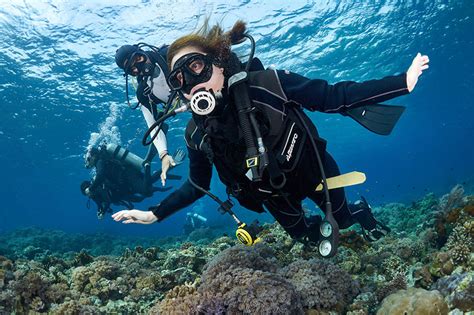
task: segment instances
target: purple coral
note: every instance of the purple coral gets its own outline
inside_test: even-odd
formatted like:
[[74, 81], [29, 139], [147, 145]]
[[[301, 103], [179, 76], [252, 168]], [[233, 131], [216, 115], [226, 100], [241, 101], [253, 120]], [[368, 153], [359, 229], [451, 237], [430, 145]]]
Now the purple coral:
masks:
[[434, 285], [433, 288], [440, 291], [442, 295], [447, 297], [447, 300], [450, 305], [463, 311], [472, 311], [474, 308], [474, 275], [471, 271], [470, 273], [453, 274], [453, 275], [439, 279]]
[[[278, 268], [272, 256], [273, 252], [267, 246], [256, 246], [252, 247], [236, 246], [224, 251], [209, 263], [202, 276], [202, 284], [197, 291], [202, 295], [213, 298], [218, 297], [222, 300], [228, 313], [273, 314], [303, 314], [300, 296], [293, 285], [276, 272]], [[210, 303], [203, 299], [200, 305], [204, 306]]]
[[313, 308], [319, 310], [334, 310], [341, 311], [352, 301], [359, 291], [359, 284], [353, 280], [349, 274], [338, 266], [313, 259], [311, 260], [298, 260], [286, 267], [282, 269], [281, 273], [284, 277], [289, 279], [295, 286], [297, 290], [301, 295], [303, 300], [303, 306], [306, 308]]

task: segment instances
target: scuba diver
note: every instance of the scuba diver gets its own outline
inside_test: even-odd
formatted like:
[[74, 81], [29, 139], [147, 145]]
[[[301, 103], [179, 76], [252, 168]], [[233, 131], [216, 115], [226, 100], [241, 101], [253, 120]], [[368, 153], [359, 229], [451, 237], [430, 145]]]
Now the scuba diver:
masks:
[[[102, 218], [105, 213], [112, 212], [111, 204], [124, 206], [129, 209], [133, 209], [133, 202], [140, 202], [146, 198], [151, 197], [153, 193], [158, 191], [163, 192], [172, 188], [162, 188], [153, 186], [154, 183], [160, 179], [160, 172], [151, 173], [151, 169], [148, 163], [144, 163], [144, 160], [120, 146], [113, 144], [103, 144], [97, 148], [93, 147], [86, 153], [85, 160], [85, 167], [88, 169], [95, 168], [95, 175], [92, 181], [85, 181], [81, 183], [81, 192], [95, 202], [98, 208], [98, 217]], [[183, 150], [178, 149], [173, 157], [176, 164], [181, 164], [186, 156]], [[181, 176], [169, 175], [170, 179], [181, 179]]]
[[[320, 254], [329, 258], [337, 252], [338, 230], [360, 223], [366, 241], [377, 241], [391, 230], [375, 218], [368, 203], [364, 198], [351, 205], [347, 203], [343, 186], [347, 185], [332, 186], [330, 179], [341, 175], [334, 159], [326, 150], [326, 141], [319, 136], [316, 127], [302, 109], [349, 116], [368, 129], [379, 134], [389, 134], [403, 111], [404, 107], [384, 105], [379, 103], [412, 92], [423, 70], [428, 68], [429, 57], [417, 54], [407, 72], [397, 75], [359, 83], [350, 81], [341, 82], [333, 85], [324, 80], [307, 78], [292, 72], [269, 69], [262, 71], [242, 71], [231, 51], [231, 45], [240, 43], [246, 38], [255, 43], [240, 20], [227, 34], [218, 25], [209, 29], [206, 25], [199, 31], [176, 40], [168, 49], [168, 60], [171, 71], [167, 81], [171, 88], [189, 101], [193, 117], [188, 123], [185, 135], [190, 163], [189, 179], [177, 190], [147, 211], [134, 210], [117, 212], [112, 217], [117, 222], [146, 224], [160, 222], [177, 211], [191, 204], [206, 194], [213, 196], [209, 191], [213, 164], [230, 197], [236, 198], [243, 207], [260, 213], [267, 210], [291, 237], [306, 244], [318, 246]], [[301, 204], [305, 198], [311, 199], [325, 214], [324, 220], [321, 216], [306, 217]]]
[[[163, 46], [159, 48], [145, 43], [139, 43], [132, 45], [124, 45], [116, 50], [115, 59], [117, 66], [123, 70], [126, 81], [126, 96], [128, 104], [132, 108], [130, 104], [128, 92], [128, 76], [136, 77], [137, 83], [136, 97], [139, 103], [133, 109], [139, 106], [141, 110], [148, 127], [150, 128], [162, 114], [162, 110], [157, 106], [160, 104], [167, 104], [170, 90], [167, 84], [166, 78], [169, 73], [168, 67], [166, 61], [166, 55], [168, 46]], [[162, 166], [161, 180], [163, 187], [165, 184], [168, 170], [176, 165], [173, 157], [168, 154], [167, 146], [166, 131], [162, 129], [158, 133], [152, 132], [154, 149], [152, 145], [145, 160], [151, 161], [157, 152], [161, 160]], [[149, 48], [146, 52], [143, 48]]]
[[[126, 79], [125, 89], [127, 101], [130, 107], [134, 109], [139, 106], [149, 129], [146, 133], [151, 135], [154, 146], [150, 146], [150, 150], [145, 158], [146, 161], [151, 161], [157, 152], [159, 156], [162, 164], [161, 182], [164, 187], [168, 170], [177, 165], [172, 157], [168, 154], [167, 145], [166, 132], [167, 128], [166, 124], [156, 133], [155, 129], [157, 121], [165, 112], [157, 106], [160, 104], [165, 105], [171, 104], [173, 108], [180, 107], [184, 103], [188, 102], [182, 98], [170, 99], [170, 89], [167, 82], [167, 77], [169, 74], [169, 69], [166, 61], [166, 57], [168, 46], [164, 45], [159, 48], [155, 46], [144, 43], [139, 43], [132, 45], [123, 45], [116, 50], [115, 61], [118, 67], [125, 71], [123, 74]], [[131, 107], [128, 92], [128, 76], [136, 77], [137, 83], [136, 95], [138, 102], [137, 107]], [[263, 70], [263, 65], [258, 58], [252, 58], [250, 70]], [[142, 49], [147, 47], [149, 50]]]
[[188, 235], [195, 230], [207, 227], [207, 218], [195, 212], [187, 212], [184, 226], [183, 227], [183, 231], [185, 235]]

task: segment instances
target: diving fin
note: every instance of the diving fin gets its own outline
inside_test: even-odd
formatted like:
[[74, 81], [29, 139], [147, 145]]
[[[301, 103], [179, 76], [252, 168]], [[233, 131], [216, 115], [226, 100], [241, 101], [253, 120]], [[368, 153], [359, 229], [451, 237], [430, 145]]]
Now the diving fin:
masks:
[[172, 174], [168, 174], [166, 175], [167, 179], [174, 180], [181, 180], [182, 178], [182, 176]]
[[[366, 179], [365, 173], [354, 171], [349, 173], [339, 175], [334, 177], [328, 178], [327, 177], [328, 190], [344, 187], [360, 184], [364, 183]], [[323, 189], [323, 184], [321, 183], [316, 187], [315, 191], [322, 191]]]
[[363, 126], [369, 130], [375, 133], [382, 135], [389, 135], [398, 121], [405, 109], [405, 106], [398, 106], [378, 104], [368, 105], [355, 108], [347, 110], [344, 114], [349, 116]]

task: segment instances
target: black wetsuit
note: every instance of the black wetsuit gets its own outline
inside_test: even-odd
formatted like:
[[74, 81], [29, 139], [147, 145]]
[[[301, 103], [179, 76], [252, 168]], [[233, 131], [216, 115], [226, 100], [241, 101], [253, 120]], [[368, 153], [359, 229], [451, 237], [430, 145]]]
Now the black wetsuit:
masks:
[[148, 178], [144, 173], [131, 167], [127, 167], [121, 162], [113, 159], [105, 158], [99, 158], [95, 166], [96, 170], [96, 174], [89, 188], [91, 199], [95, 201], [100, 211], [107, 212], [111, 211], [110, 204], [123, 205], [129, 208], [133, 207], [133, 203], [142, 201], [146, 198], [152, 196], [154, 192], [168, 190], [155, 187], [152, 184], [160, 179], [160, 172], [156, 172]]
[[[195, 115], [188, 125], [186, 133], [190, 162], [190, 179], [199, 186], [209, 190], [213, 163], [221, 180], [239, 201], [242, 206], [257, 212], [263, 212], [265, 207], [285, 229], [291, 236], [296, 238], [304, 236], [310, 225], [304, 214], [301, 203], [304, 198], [308, 197], [324, 210], [324, 192], [315, 192], [315, 188], [321, 181], [321, 176], [314, 151], [308, 138], [304, 138], [295, 150], [288, 150], [289, 137], [284, 142], [283, 149], [290, 159], [293, 153], [299, 156], [296, 164], [285, 165], [285, 155], [280, 156], [280, 167], [287, 169], [287, 181], [283, 189], [274, 189], [268, 183], [268, 176], [259, 184], [253, 183], [244, 176], [246, 171], [244, 166], [245, 150], [234, 107], [231, 103], [217, 119], [217, 123], [208, 120], [204, 123]], [[266, 70], [250, 73], [249, 83], [251, 100], [254, 106], [262, 112], [269, 112], [272, 119], [261, 115], [259, 119], [263, 130], [267, 126], [267, 134], [271, 134], [273, 125], [281, 125], [281, 133], [291, 135], [291, 126], [285, 126], [287, 114], [291, 105], [296, 103], [308, 110], [344, 114], [347, 109], [379, 103], [408, 93], [406, 82], [406, 74], [358, 83], [349, 81], [331, 85], [323, 80], [311, 80], [296, 74], [283, 71]], [[168, 196], [158, 206], [150, 208], [160, 221], [203, 196], [188, 180], [179, 189]], [[355, 223], [350, 206], [346, 201], [344, 188], [329, 190], [334, 216], [341, 228], [346, 228]], [[326, 177], [332, 177], [340, 174], [337, 164], [325, 149], [327, 143], [318, 136], [315, 126], [300, 109], [304, 119], [310, 127], [312, 136], [322, 156]]]

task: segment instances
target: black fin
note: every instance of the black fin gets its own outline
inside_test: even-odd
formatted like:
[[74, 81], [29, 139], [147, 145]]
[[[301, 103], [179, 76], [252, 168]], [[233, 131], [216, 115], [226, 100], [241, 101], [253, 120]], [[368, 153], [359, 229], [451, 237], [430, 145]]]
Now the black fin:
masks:
[[157, 187], [153, 186], [153, 192], [165, 192], [170, 190], [174, 187], [167, 186], [169, 187]]
[[171, 174], [167, 174], [166, 177], [167, 175], [167, 179], [172, 180], [181, 180], [182, 178], [182, 176]]
[[345, 114], [349, 116], [366, 128], [371, 131], [378, 134], [383, 135], [389, 135], [398, 121], [405, 109], [405, 106], [397, 106], [378, 104], [368, 105], [355, 108], [346, 111]]

